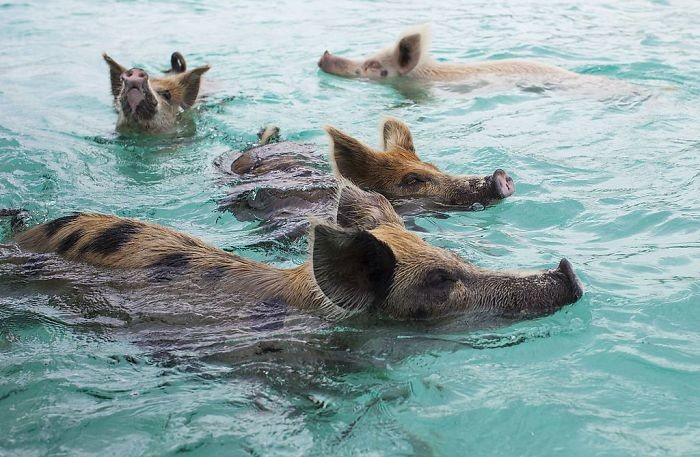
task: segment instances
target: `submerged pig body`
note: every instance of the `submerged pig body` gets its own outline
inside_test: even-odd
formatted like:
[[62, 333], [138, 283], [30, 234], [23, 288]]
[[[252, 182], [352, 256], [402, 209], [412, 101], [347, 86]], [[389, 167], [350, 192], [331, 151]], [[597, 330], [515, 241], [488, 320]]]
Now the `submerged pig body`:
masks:
[[[488, 205], [511, 195], [514, 191], [514, 183], [505, 171], [499, 169], [489, 176], [455, 176], [443, 172], [433, 165], [420, 160], [415, 150], [411, 133], [406, 124], [396, 118], [386, 118], [380, 125], [381, 150], [374, 149], [333, 127], [326, 128], [331, 141], [331, 163], [337, 175], [366, 190], [377, 192], [388, 198], [400, 214], [409, 215], [433, 211], [468, 210]], [[221, 169], [234, 177], [234, 184], [228, 195], [220, 201], [220, 209], [232, 211], [240, 220], [262, 220], [275, 239], [293, 239], [305, 233], [309, 216], [327, 219], [331, 213], [337, 184], [324, 158], [314, 145], [285, 142], [256, 147], [230, 159], [221, 159], [218, 164]]]
[[209, 70], [209, 66], [203, 66], [187, 71], [184, 57], [176, 51], [171, 58], [171, 68], [164, 77], [155, 78], [140, 68], [127, 69], [106, 54], [102, 55], [109, 67], [111, 88], [115, 108], [118, 114], [117, 130], [153, 131], [158, 132], [172, 128], [179, 113], [193, 106], [199, 93], [202, 74]]
[[256, 147], [232, 157], [226, 156], [219, 158], [215, 164], [228, 176], [223, 182], [232, 184], [225, 197], [219, 201], [219, 210], [232, 212], [240, 221], [261, 221], [265, 237], [274, 240], [293, 240], [302, 236], [307, 232], [309, 218], [329, 219], [332, 215], [337, 189], [337, 182], [331, 171], [327, 161], [317, 145], [289, 142], [285, 141]]
[[55, 253], [69, 260], [106, 268], [139, 270], [151, 273], [153, 278], [173, 280], [184, 277], [198, 284], [203, 292], [214, 289], [252, 300], [280, 302], [333, 319], [360, 313], [371, 313], [398, 320], [422, 320], [458, 314], [515, 318], [527, 318], [550, 313], [579, 299], [583, 290], [568, 261], [562, 260], [557, 268], [533, 273], [488, 271], [474, 266], [448, 251], [430, 245], [405, 229], [399, 217], [382, 195], [365, 192], [347, 183], [342, 183], [337, 202], [337, 224], [321, 223], [311, 229], [310, 260], [297, 268], [281, 269], [225, 252], [188, 235], [159, 226], [135, 220], [96, 214], [76, 214], [57, 219], [19, 234], [16, 239], [21, 248], [32, 252]]

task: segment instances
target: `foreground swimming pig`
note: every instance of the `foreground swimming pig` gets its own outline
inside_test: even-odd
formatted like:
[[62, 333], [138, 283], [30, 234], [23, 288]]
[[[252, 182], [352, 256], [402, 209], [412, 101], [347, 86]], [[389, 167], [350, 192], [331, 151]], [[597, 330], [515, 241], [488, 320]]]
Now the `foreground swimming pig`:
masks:
[[164, 131], [174, 126], [178, 113], [193, 106], [199, 93], [202, 75], [211, 68], [207, 65], [187, 71], [185, 58], [177, 52], [171, 56], [171, 68], [164, 77], [151, 77], [145, 70], [138, 68], [127, 69], [105, 53], [103, 57], [109, 67], [111, 87], [115, 107], [118, 113], [117, 130]]
[[395, 77], [404, 77], [427, 81], [446, 81], [487, 80], [495, 78], [524, 79], [556, 83], [582, 76], [555, 66], [542, 63], [517, 59], [509, 59], [452, 64], [437, 62], [428, 55], [429, 37], [429, 27], [425, 25], [412, 28], [404, 32], [395, 44], [367, 58], [353, 59], [336, 56], [326, 50], [317, 64], [325, 72], [339, 76], [365, 78], [373, 80], [378, 80]]
[[176, 291], [178, 279], [187, 279], [203, 292], [216, 289], [227, 292], [236, 303], [251, 301], [279, 302], [333, 319], [360, 313], [370, 313], [398, 320], [422, 320], [464, 313], [476, 317], [530, 318], [550, 313], [578, 300], [583, 295], [582, 287], [569, 262], [563, 259], [555, 269], [536, 272], [489, 271], [472, 265], [451, 252], [430, 245], [407, 230], [387, 199], [379, 194], [366, 192], [348, 183], [340, 186], [337, 204], [336, 223], [318, 223], [311, 228], [309, 261], [295, 268], [280, 269], [223, 251], [188, 235], [163, 227], [135, 220], [96, 214], [74, 214], [35, 227], [16, 236], [19, 247], [33, 252], [56, 253], [71, 261], [82, 262], [101, 267], [144, 271], [152, 277], [172, 281], [172, 289]]
[[[380, 193], [387, 197], [399, 212], [405, 215], [413, 215], [428, 211], [467, 210], [483, 207], [512, 195], [515, 188], [512, 178], [501, 168], [486, 176], [458, 176], [445, 173], [434, 165], [423, 161], [417, 155], [409, 127], [401, 119], [387, 118], [380, 123], [380, 150], [374, 149], [333, 127], [326, 127], [331, 145], [331, 163], [338, 176], [349, 180], [363, 189]], [[313, 145], [285, 142], [253, 148], [241, 154], [231, 161], [220, 160], [218, 166], [235, 176], [236, 181], [229, 193], [220, 203], [220, 209], [232, 211], [240, 220], [260, 220], [265, 222], [275, 238], [294, 238], [306, 232], [308, 216], [327, 217], [332, 211], [336, 189], [336, 180], [328, 169], [327, 162]]]

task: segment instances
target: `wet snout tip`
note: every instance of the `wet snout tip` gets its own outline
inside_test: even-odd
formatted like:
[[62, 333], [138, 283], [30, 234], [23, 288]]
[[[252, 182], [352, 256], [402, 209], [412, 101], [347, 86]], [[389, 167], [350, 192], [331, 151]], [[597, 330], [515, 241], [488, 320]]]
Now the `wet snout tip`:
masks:
[[514, 193], [515, 189], [515, 184], [513, 180], [503, 169], [498, 169], [493, 173], [492, 177], [494, 189], [497, 195], [501, 198], [506, 198], [510, 196]]
[[331, 55], [329, 51], [327, 50], [325, 50], [321, 58], [319, 59], [318, 64], [319, 67], [322, 68], [324, 67], [324, 64], [326, 64]]
[[572, 265], [566, 258], [562, 258], [557, 269], [558, 271], [564, 274], [568, 281], [572, 290], [572, 293], [575, 301], [579, 300], [582, 296], [584, 292], [583, 285], [579, 279], [576, 275]]
[[130, 86], [134, 87], [142, 85], [146, 81], [148, 80], [148, 74], [142, 69], [137, 68], [133, 68], [124, 72], [121, 76], [122, 80]]

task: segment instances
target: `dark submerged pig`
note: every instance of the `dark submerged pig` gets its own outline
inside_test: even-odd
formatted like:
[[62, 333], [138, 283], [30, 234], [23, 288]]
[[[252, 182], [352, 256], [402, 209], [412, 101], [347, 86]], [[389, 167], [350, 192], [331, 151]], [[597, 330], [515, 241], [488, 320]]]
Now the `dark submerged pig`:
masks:
[[[381, 150], [374, 149], [333, 127], [326, 127], [331, 143], [331, 163], [336, 175], [349, 180], [363, 189], [380, 193], [387, 197], [402, 215], [414, 215], [430, 211], [469, 210], [489, 205], [511, 195], [515, 189], [514, 181], [501, 168], [487, 176], [459, 176], [447, 174], [432, 164], [421, 161], [416, 152], [410, 130], [403, 121], [393, 118], [385, 118], [380, 124], [380, 136]], [[293, 239], [306, 233], [308, 215], [327, 219], [331, 215], [337, 183], [325, 161], [314, 145], [283, 142], [253, 148], [229, 160], [221, 158], [217, 163], [220, 168], [235, 177], [234, 185], [225, 198], [220, 201], [220, 209], [230, 211], [241, 220], [261, 220], [273, 239]]]
[[105, 53], [103, 57], [109, 67], [112, 97], [118, 114], [117, 130], [153, 131], [158, 132], [172, 128], [179, 113], [193, 106], [199, 93], [202, 75], [209, 70], [208, 64], [188, 71], [184, 57], [176, 52], [171, 57], [171, 69], [162, 77], [151, 77], [145, 70], [138, 68], [127, 69]]
[[160, 226], [135, 220], [96, 214], [74, 214], [35, 227], [15, 237], [21, 249], [34, 252], [56, 253], [69, 260], [106, 268], [140, 270], [162, 279], [166, 271], [174, 291], [178, 286], [177, 279], [188, 279], [183, 284], [196, 283], [202, 294], [215, 290], [223, 291], [240, 303], [240, 297], [253, 301], [278, 302], [331, 319], [337, 319], [360, 313], [370, 314], [397, 320], [424, 320], [464, 314], [480, 319], [491, 318], [523, 319], [549, 314], [582, 297], [583, 289], [569, 262], [563, 259], [555, 269], [533, 272], [490, 271], [473, 265], [451, 252], [431, 245], [407, 230], [387, 199], [380, 194], [365, 192], [349, 183], [342, 183], [338, 194], [336, 223], [318, 223], [311, 228], [309, 261], [295, 268], [281, 269], [225, 252], [188, 235]]

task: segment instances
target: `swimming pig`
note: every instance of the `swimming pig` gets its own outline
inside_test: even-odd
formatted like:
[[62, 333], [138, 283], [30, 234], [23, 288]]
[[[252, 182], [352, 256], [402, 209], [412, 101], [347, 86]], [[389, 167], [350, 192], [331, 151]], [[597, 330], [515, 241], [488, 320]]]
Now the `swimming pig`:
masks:
[[317, 65], [325, 72], [340, 76], [365, 78], [373, 80], [378, 80], [395, 77], [405, 77], [428, 81], [444, 81], [483, 80], [495, 77], [506, 78], [521, 78], [543, 80], [554, 83], [583, 76], [555, 66], [531, 61], [515, 59], [473, 62], [457, 64], [449, 64], [435, 61], [428, 55], [429, 37], [429, 27], [425, 25], [406, 30], [395, 44], [367, 58], [351, 59], [337, 56], [325, 51]]
[[210, 69], [208, 65], [203, 66], [187, 71], [184, 57], [177, 52], [171, 55], [171, 68], [164, 77], [151, 77], [145, 70], [138, 68], [127, 69], [105, 53], [103, 57], [109, 67], [111, 88], [115, 107], [118, 113], [117, 130], [124, 130], [163, 131], [172, 127], [180, 111], [190, 108], [195, 102], [199, 92], [202, 75]]
[[305, 263], [292, 269], [281, 269], [225, 252], [188, 235], [160, 226], [135, 220], [96, 214], [72, 214], [38, 226], [16, 236], [20, 248], [33, 252], [56, 253], [69, 260], [109, 268], [141, 271], [158, 281], [172, 281], [172, 290], [177, 290], [179, 280], [187, 280], [181, 284], [196, 284], [199, 291], [222, 291], [241, 304], [240, 296], [253, 301], [278, 302], [332, 319], [340, 318], [359, 313], [369, 313], [396, 320], [422, 320], [460, 314], [476, 318], [502, 317], [516, 319], [528, 318], [551, 313], [579, 299], [583, 293], [581, 284], [568, 261], [563, 259], [556, 268], [539, 272], [490, 271], [473, 265], [451, 252], [431, 245], [407, 230], [387, 199], [380, 194], [365, 192], [349, 183], [341, 183], [337, 203], [336, 223], [317, 223], [311, 227], [309, 260]]
[[[417, 155], [409, 127], [400, 119], [386, 118], [380, 122], [380, 150], [374, 149], [333, 127], [326, 127], [331, 146], [331, 162], [336, 174], [349, 180], [363, 189], [378, 192], [387, 197], [399, 212], [405, 215], [413, 215], [427, 211], [468, 210], [482, 207], [512, 195], [515, 188], [514, 181], [501, 168], [486, 176], [459, 176], [445, 173], [434, 165], [423, 161]], [[219, 167], [236, 177], [237, 181], [227, 196], [220, 203], [220, 209], [232, 211], [240, 220], [263, 220], [275, 239], [294, 238], [305, 234], [308, 216], [327, 217], [331, 214], [337, 182], [329, 171], [326, 162], [312, 145], [283, 142], [252, 148], [231, 160], [221, 159], [217, 162]]]

